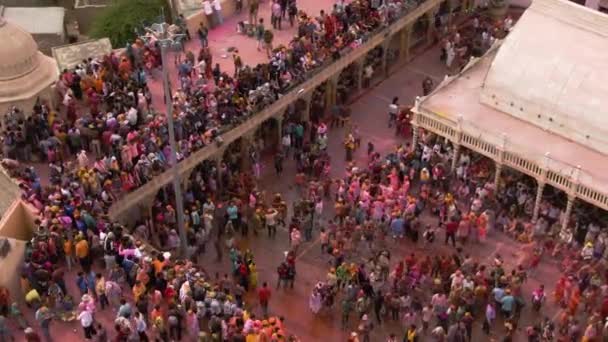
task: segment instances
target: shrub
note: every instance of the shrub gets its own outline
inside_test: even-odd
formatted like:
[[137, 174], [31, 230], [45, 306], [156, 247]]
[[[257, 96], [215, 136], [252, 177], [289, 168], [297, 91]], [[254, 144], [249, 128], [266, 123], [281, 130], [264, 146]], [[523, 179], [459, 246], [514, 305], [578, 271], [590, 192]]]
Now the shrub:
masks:
[[135, 31], [143, 32], [142, 27], [161, 20], [161, 15], [170, 16], [170, 12], [166, 0], [117, 0], [104, 9], [102, 13], [94, 19], [91, 30], [91, 36], [94, 38], [100, 38], [109, 37], [114, 48], [124, 47], [127, 42], [133, 41], [136, 35]]

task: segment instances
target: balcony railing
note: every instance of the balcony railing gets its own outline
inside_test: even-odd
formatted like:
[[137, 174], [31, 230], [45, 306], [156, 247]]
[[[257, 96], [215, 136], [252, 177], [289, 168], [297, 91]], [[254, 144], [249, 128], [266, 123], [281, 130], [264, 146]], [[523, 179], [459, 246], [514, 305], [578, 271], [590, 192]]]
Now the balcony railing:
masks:
[[[573, 172], [566, 173], [562, 170], [572, 170], [577, 167], [549, 158], [547, 167], [540, 165], [541, 155], [534, 159], [524, 157], [512, 151], [516, 149], [522, 150], [509, 141], [502, 147], [500, 142], [484, 133], [473, 124], [468, 124], [459, 132], [457, 123], [436, 115], [421, 110], [417, 115], [416, 120], [418, 126], [436, 134], [445, 137], [454, 142], [460, 137], [459, 144], [496, 161], [502, 158], [502, 164], [538, 179], [543, 178], [545, 182], [567, 193], [573, 193], [576, 197], [603, 209], [608, 211], [608, 195], [590, 187], [584, 180], [591, 177], [582, 170], [582, 183], [578, 183], [578, 180], [572, 179]], [[505, 149], [500, 156], [500, 148]]]
[[[288, 105], [292, 103], [342, 71], [347, 66], [365, 56], [369, 52], [400, 31], [434, 8], [438, 7], [443, 0], [427, 0], [387, 27], [380, 29], [375, 33], [370, 35], [359, 47], [343, 52], [343, 57], [322, 67], [315, 70], [308, 80], [295, 87], [272, 104], [259, 112], [241, 124], [221, 134], [222, 146], [212, 144], [204, 147], [178, 163], [178, 171], [181, 177], [189, 175], [192, 170], [203, 161], [212, 157], [225, 146], [233, 142], [242, 136], [254, 130], [262, 123], [270, 118], [277, 117], [283, 114]], [[137, 189], [127, 194], [112, 205], [109, 211], [110, 218], [118, 219], [134, 206], [144, 202], [172, 181], [173, 173], [170, 169], [165, 171]]]

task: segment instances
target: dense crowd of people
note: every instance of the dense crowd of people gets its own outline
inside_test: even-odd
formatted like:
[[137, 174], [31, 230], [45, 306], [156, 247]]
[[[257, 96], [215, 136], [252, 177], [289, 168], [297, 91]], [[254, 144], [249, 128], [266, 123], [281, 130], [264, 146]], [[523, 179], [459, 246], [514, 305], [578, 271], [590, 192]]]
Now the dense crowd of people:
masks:
[[[406, 2], [338, 2], [331, 12], [312, 17], [300, 11], [292, 15], [295, 2], [275, 1], [272, 6], [272, 27], [278, 30], [285, 15], [297, 19], [298, 33], [288, 46], [272, 46], [272, 31], [250, 10], [252, 29], [271, 60], [255, 67], [245, 66], [237, 52], [233, 55], [235, 67], [233, 75], [213, 64], [205, 26], [199, 29], [200, 52], [175, 59], [180, 87], [173, 95], [173, 113], [157, 113], [146, 83], [162, 63], [160, 47], [154, 36], [137, 39], [124, 54], [85, 60], [73, 70], [64, 70], [57, 85], [61, 111], [39, 102], [30, 114], [14, 107], [3, 120], [3, 163], [19, 181], [26, 200], [40, 210], [33, 237], [26, 247], [25, 264], [20, 275], [21, 294], [0, 288], [0, 341], [11, 339], [9, 318], [24, 330], [27, 341], [51, 340], [56, 320], [80, 321], [84, 338], [102, 341], [161, 340], [226, 341], [298, 341], [285, 330], [284, 318], [272, 316], [269, 307], [273, 284], [260, 282], [253, 252], [239, 249], [238, 236], [265, 235], [274, 240], [278, 225], [289, 230], [289, 250], [277, 265], [277, 287], [293, 287], [297, 276], [296, 257], [301, 244], [313, 240], [313, 232], [319, 234], [322, 252], [331, 265], [328, 275], [313, 288], [309, 303], [314, 314], [339, 303], [342, 329], [352, 331], [350, 341], [370, 341], [374, 327], [390, 319], [404, 323], [404, 341], [472, 341], [475, 320], [483, 322], [483, 331], [509, 342], [522, 324], [530, 341], [578, 340], [597, 341], [607, 333], [608, 300], [604, 266], [606, 238], [596, 224], [579, 219], [575, 230], [561, 229], [559, 205], [544, 200], [539, 221], [530, 221], [534, 189], [516, 177], [504, 177], [497, 189], [493, 181], [491, 164], [462, 152], [451, 174], [452, 147], [425, 131], [416, 147], [405, 143], [383, 158], [368, 144], [368, 166], [349, 164], [344, 178], [331, 179], [331, 159], [327, 151], [329, 126], [320, 119], [309, 125], [288, 116], [281, 142], [273, 161], [276, 174], [282, 174], [284, 160], [291, 155], [296, 162], [295, 188], [299, 195], [290, 212], [282, 194], [268, 194], [257, 186], [262, 148], [252, 146], [247, 151], [230, 150], [220, 163], [206, 161], [195, 169], [185, 187], [183, 214], [175, 212], [172, 193], [164, 189], [154, 202], [151, 215], [129, 228], [108, 219], [107, 210], [122, 193], [132, 191], [172, 166], [166, 115], [174, 116], [179, 161], [205, 146], [217, 142], [220, 133], [242, 122], [306, 79], [307, 75], [362, 43], [366, 37], [397, 18], [414, 5]], [[521, 290], [528, 276], [546, 254], [568, 256], [552, 297], [564, 308], [556, 321], [541, 319], [529, 326], [519, 321], [520, 312], [528, 303], [538, 313], [549, 296], [542, 285], [529, 294]], [[510, 17], [496, 29], [474, 17], [471, 32], [446, 33], [441, 58], [454, 71], [470, 56], [484, 53], [498, 34], [510, 30]], [[498, 253], [488, 262], [473, 257], [466, 249], [498, 230], [526, 245], [525, 259], [511, 267]], [[405, 239], [429, 249], [443, 241], [455, 249], [434, 256], [412, 252], [402, 260], [390, 254], [389, 243]], [[220, 261], [228, 250], [231, 268], [225, 275], [210, 274], [199, 265], [211, 242]], [[410, 136], [409, 112], [390, 109], [389, 128], [394, 124], [397, 134]], [[347, 161], [362, 142], [355, 124], [348, 131], [344, 143]], [[183, 215], [187, 232], [187, 255], [176, 258], [181, 243], [176, 229], [177, 215]], [[22, 168], [17, 161], [48, 161], [50, 171], [48, 185], [33, 167]], [[95, 316], [108, 311], [116, 314], [112, 332], [98, 321]], [[211, 22], [222, 23], [214, 3], [206, 0]], [[254, 293], [260, 310], [254, 313], [247, 296]], [[325, 201], [334, 201], [332, 218], [326, 218]], [[28, 322], [21, 309], [34, 311], [36, 323]], [[15, 298], [23, 298], [28, 308], [20, 308]], [[433, 86], [425, 81], [425, 93]]]
[[[174, 227], [177, 213], [161, 199], [147, 225], [140, 222], [133, 231], [109, 220], [106, 211], [121, 193], [134, 190], [171, 166], [171, 160], [166, 115], [174, 115], [179, 161], [197, 149], [212, 143], [220, 133], [270, 104], [294, 85], [304, 80], [307, 73], [340, 56], [345, 47], [355, 48], [365, 36], [386, 24], [405, 7], [396, 2], [390, 11], [382, 12], [365, 2], [354, 2], [314, 18], [298, 12], [299, 31], [289, 47], [280, 46], [274, 49], [267, 40], [270, 62], [253, 67], [245, 66], [235, 54], [235, 70], [232, 76], [213, 66], [209, 45], [203, 44], [197, 58], [191, 51], [175, 58], [180, 88], [173, 95], [173, 113], [157, 114], [147, 84], [164, 61], [155, 35], [138, 38], [122, 55], [112, 53], [102, 58], [88, 58], [71, 70], [63, 70], [56, 87], [61, 106], [53, 109], [48, 103], [37, 103], [30, 114], [14, 107], [3, 120], [3, 163], [19, 181], [25, 198], [39, 210], [34, 236], [26, 247], [25, 264], [21, 276], [22, 294], [11, 294], [3, 288], [1, 338], [8, 336], [5, 314], [22, 319], [18, 306], [8, 305], [20, 295], [34, 312], [38, 330], [28, 325], [25, 330], [27, 340], [50, 339], [54, 320], [80, 320], [85, 338], [107, 339], [109, 332], [94, 319], [97, 312], [112, 309], [117, 311], [114, 334], [116, 340], [180, 339], [183, 334], [202, 341], [232, 339], [265, 335], [268, 340], [287, 340], [281, 319], [268, 317], [267, 305], [270, 293], [265, 283], [258, 292], [263, 311], [263, 322], [243, 308], [243, 294], [251, 288], [255, 289], [255, 264], [251, 255], [242, 255], [229, 243], [235, 275], [242, 275], [242, 281], [232, 286], [227, 278], [213, 279], [190, 260], [202, 251], [214, 225], [215, 204], [208, 185], [218, 181], [204, 167], [194, 176], [191, 191], [187, 193], [190, 258], [176, 259], [170, 252], [162, 253], [149, 248], [147, 238], [155, 237], [168, 251], [176, 251], [179, 243]], [[216, 237], [230, 236], [244, 228], [236, 201], [226, 205], [227, 227], [222, 223]], [[49, 163], [49, 187], [32, 167], [21, 168], [17, 161], [43, 161]], [[216, 165], [230, 190], [246, 185], [244, 179], [231, 181], [234, 170], [224, 165]], [[73, 268], [79, 269], [75, 282], [80, 293], [70, 293], [66, 285]], [[285, 279], [293, 279], [295, 267], [291, 253], [285, 260]], [[277, 210], [269, 208], [262, 223], [273, 236], [272, 221]], [[293, 137], [296, 149], [301, 135]], [[219, 258], [223, 248], [217, 247]]]
[[[428, 133], [419, 146], [402, 145], [385, 157], [373, 152], [366, 168], [350, 165], [343, 180], [338, 180], [335, 198], [335, 216], [321, 231], [322, 248], [330, 260], [331, 267], [326, 277], [313, 288], [309, 302], [310, 310], [316, 314], [326, 308], [338, 307], [342, 314], [342, 328], [352, 329], [353, 315], [355, 322], [350, 341], [370, 341], [371, 330], [388, 320], [397, 321], [407, 329], [403, 341], [466, 341], [490, 337], [473, 337], [473, 322], [482, 321], [484, 333], [505, 341], [514, 341], [516, 330], [524, 330], [529, 341], [597, 341], [608, 332], [604, 321], [608, 313], [605, 272], [605, 243], [598, 225], [586, 214], [576, 219], [577, 235], [568, 227], [562, 229], [562, 211], [554, 200], [542, 200], [539, 220], [531, 221], [534, 197], [527, 179], [508, 174], [503, 176], [497, 190], [490, 163], [485, 159], [477, 160], [469, 153], [461, 153], [453, 174], [449, 175], [444, 165], [451, 165], [452, 148]], [[575, 258], [573, 267], [564, 268], [553, 293], [554, 303], [560, 310], [555, 321], [543, 317], [541, 307], [551, 296], [542, 283], [529, 294], [521, 289], [544, 255], [562, 250], [556, 243], [569, 249], [566, 258]], [[468, 249], [486, 241], [487, 233], [494, 234], [501, 232], [524, 245], [522, 255], [513, 263], [496, 254], [485, 260], [472, 256]], [[392, 257], [388, 246], [393, 240], [400, 244], [406, 238], [413, 244], [437, 250], [435, 254], [411, 252], [403, 258]], [[521, 311], [528, 305], [538, 318], [532, 322], [519, 322]], [[447, 250], [441, 246], [442, 242], [454, 248]], [[311, 192], [313, 198], [322, 194]]]
[[[3, 153], [6, 158], [30, 161], [33, 151], [37, 160], [51, 162], [51, 169], [61, 169], [61, 162], [69, 159], [71, 155], [78, 154], [79, 167], [84, 169], [93, 164], [87, 173], [106, 182], [108, 202], [114, 199], [122, 192], [132, 191], [172, 165], [171, 161], [166, 114], [156, 113], [147, 84], [155, 69], [163, 64], [158, 39], [151, 33], [129, 45], [125, 55], [111, 54], [100, 59], [86, 59], [73, 70], [64, 70], [56, 87], [64, 110], [58, 111], [43, 103], [37, 104], [31, 114], [17, 108], [5, 116], [4, 128]], [[233, 76], [213, 65], [211, 49], [205, 43], [196, 56], [188, 50], [183, 60], [176, 58], [179, 86], [173, 95], [173, 112], [178, 150], [178, 161], [189, 156], [192, 152], [212, 143], [221, 133], [269, 105], [295, 85], [302, 82], [308, 73], [339, 57], [345, 47], [355, 48], [370, 34], [393, 20], [411, 5], [397, 2], [382, 11], [365, 2], [354, 2], [344, 6], [336, 6], [332, 12], [315, 18], [302, 12], [298, 14], [299, 32], [289, 45], [270, 49], [270, 61], [253, 67], [245, 65], [236, 51], [234, 56], [235, 68]], [[89, 161], [86, 151], [96, 156]]]

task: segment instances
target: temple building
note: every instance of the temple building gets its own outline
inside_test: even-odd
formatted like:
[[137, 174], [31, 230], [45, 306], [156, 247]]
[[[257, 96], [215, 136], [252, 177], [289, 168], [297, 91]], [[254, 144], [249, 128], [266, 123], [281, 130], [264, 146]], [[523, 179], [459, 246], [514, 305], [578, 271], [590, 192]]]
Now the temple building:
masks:
[[0, 40], [2, 44], [2, 52], [0, 56], [0, 113], [4, 114], [12, 105], [21, 108], [32, 108], [38, 99], [43, 100], [53, 101], [54, 95], [52, 88], [59, 75], [56, 63], [54, 59], [43, 54], [38, 49], [37, 44], [29, 33], [9, 20], [0, 17]]
[[[574, 200], [579, 199], [608, 211], [608, 87], [605, 82], [608, 77], [608, 55], [604, 52], [608, 44], [608, 15], [564, 0], [535, 0], [506, 38], [500, 41], [481, 58], [471, 60], [459, 74], [446, 78], [430, 96], [417, 99], [414, 109], [413, 124], [452, 141], [456, 155], [464, 147], [495, 160], [497, 183], [504, 166], [520, 171], [536, 179], [538, 184], [533, 219], [537, 218], [544, 187], [548, 184], [566, 193], [568, 200], [562, 225], [567, 227]], [[454, 158], [453, 169], [458, 158]]]

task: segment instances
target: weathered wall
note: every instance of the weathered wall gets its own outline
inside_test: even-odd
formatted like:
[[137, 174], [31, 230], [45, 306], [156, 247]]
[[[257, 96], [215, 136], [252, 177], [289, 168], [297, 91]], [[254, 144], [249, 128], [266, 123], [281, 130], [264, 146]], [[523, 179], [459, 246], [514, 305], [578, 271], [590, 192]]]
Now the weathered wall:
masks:
[[0, 268], [5, 276], [0, 276], [0, 285], [9, 289], [13, 301], [23, 302], [23, 298], [19, 280], [20, 271], [23, 263], [25, 247], [26, 242], [30, 240], [33, 234], [33, 230], [35, 217], [34, 213], [28, 205], [18, 200], [9, 208], [0, 222], [0, 238], [8, 238], [11, 248], [9, 253], [4, 258], [0, 258]]
[[531, 5], [532, 1], [533, 0], [510, 0], [509, 2], [510, 6], [525, 8], [529, 7]]
[[54, 47], [59, 46], [66, 44], [65, 34], [33, 34], [32, 36], [38, 45], [39, 51], [50, 57], [52, 57], [51, 49]]
[[11, 7], [40, 7], [55, 6], [60, 5], [58, 0], [0, 0], [0, 5]]
[[52, 85], [47, 88], [35, 96], [31, 98], [18, 101], [13, 101], [6, 103], [0, 103], [0, 115], [2, 115], [8, 111], [12, 106], [17, 106], [18, 108], [22, 108], [31, 109], [35, 104], [37, 99], [40, 98], [41, 101], [47, 101], [53, 106], [57, 103], [58, 99], [55, 91], [54, 90], [54, 85]]

